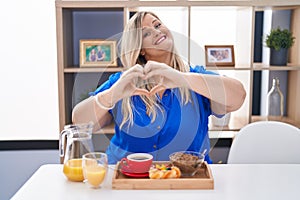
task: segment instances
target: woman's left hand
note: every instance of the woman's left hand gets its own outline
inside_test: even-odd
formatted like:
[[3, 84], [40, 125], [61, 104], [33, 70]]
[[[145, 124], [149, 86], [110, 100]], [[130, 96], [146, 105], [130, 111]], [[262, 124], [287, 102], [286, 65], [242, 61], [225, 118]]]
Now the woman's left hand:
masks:
[[150, 94], [150, 95], [154, 95], [154, 94], [169, 88], [187, 87], [187, 82], [184, 76], [184, 73], [177, 70], [163, 63], [152, 61], [148, 61], [144, 67], [145, 80], [148, 80], [155, 83], [156, 85], [151, 89]]

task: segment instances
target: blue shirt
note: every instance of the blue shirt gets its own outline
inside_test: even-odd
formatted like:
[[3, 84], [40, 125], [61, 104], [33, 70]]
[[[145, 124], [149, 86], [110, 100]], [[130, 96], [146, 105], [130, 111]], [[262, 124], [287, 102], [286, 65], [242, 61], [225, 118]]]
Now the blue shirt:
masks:
[[[169, 155], [174, 152], [186, 150], [202, 152], [206, 149], [209, 153], [210, 145], [208, 134], [208, 118], [212, 113], [209, 99], [195, 92], [191, 91], [191, 97], [192, 101], [186, 104], [182, 103], [178, 87], [174, 89], [167, 89], [163, 95], [162, 99], [157, 99], [161, 109], [156, 111], [158, 112], [155, 120], [151, 122], [151, 117], [146, 114], [146, 107], [139, 96], [133, 96], [132, 100], [134, 107], [133, 111], [134, 121], [132, 126], [127, 123], [120, 128], [123, 116], [121, 112], [121, 107], [122, 101], [119, 101], [113, 109], [109, 111], [113, 116], [115, 124], [115, 133], [106, 151], [108, 158], [110, 164], [114, 164], [124, 157], [131, 153], [138, 152], [146, 152], [153, 155], [154, 160], [169, 160]], [[94, 95], [109, 88], [120, 78], [121, 71], [110, 76], [108, 80], [104, 83], [92, 93]], [[216, 74], [205, 70], [201, 65], [194, 68], [190, 68], [190, 72], [208, 74]], [[212, 163], [207, 153], [205, 159], [208, 163]]]

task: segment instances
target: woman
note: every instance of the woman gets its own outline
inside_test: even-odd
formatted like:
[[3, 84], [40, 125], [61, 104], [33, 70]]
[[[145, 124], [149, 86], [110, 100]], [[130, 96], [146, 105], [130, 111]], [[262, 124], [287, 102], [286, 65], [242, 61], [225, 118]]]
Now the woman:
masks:
[[[169, 30], [156, 15], [150, 12], [138, 12], [130, 20], [123, 33], [121, 44], [121, 61], [126, 71], [114, 74], [94, 92], [93, 96], [76, 105], [73, 111], [73, 123], [80, 123], [93, 121], [96, 129], [104, 126], [115, 120], [115, 133], [106, 152], [109, 158], [109, 163], [115, 163], [130, 153], [135, 152], [147, 152], [152, 154], [155, 160], [169, 160], [168, 155], [176, 151], [187, 150], [202, 152], [210, 148], [208, 133], [208, 117], [212, 114], [220, 116], [238, 109], [243, 103], [245, 96], [245, 91], [241, 83], [234, 79], [217, 75], [207, 71], [202, 67], [197, 66], [193, 68], [185, 64], [175, 50], [173, 38]], [[205, 160], [211, 163], [207, 150]]]
[[89, 56], [89, 61], [91, 62], [95, 62], [97, 57], [96, 52], [96, 50], [94, 49], [92, 49]]

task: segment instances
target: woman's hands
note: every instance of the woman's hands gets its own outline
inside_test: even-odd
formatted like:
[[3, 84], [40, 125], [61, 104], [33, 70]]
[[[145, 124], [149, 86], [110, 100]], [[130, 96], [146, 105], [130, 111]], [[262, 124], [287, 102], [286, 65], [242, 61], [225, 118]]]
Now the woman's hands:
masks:
[[120, 100], [124, 98], [136, 95], [149, 95], [149, 92], [145, 89], [139, 88], [137, 84], [138, 79], [139, 80], [143, 80], [145, 76], [144, 72], [144, 68], [140, 65], [136, 64], [136, 65], [132, 67], [123, 73], [119, 79], [111, 88], [112, 92], [111, 96], [112, 98], [112, 102], [115, 103]]
[[[143, 67], [140, 65], [136, 65], [123, 72], [121, 76], [110, 88], [99, 93], [95, 97], [91, 97], [86, 99], [75, 106], [72, 113], [72, 119], [73, 123], [84, 123], [88, 122], [93, 121], [95, 125], [94, 128], [96, 130], [110, 123], [113, 117], [107, 112], [115, 103], [124, 98], [130, 97], [136, 95], [143, 95], [148, 96], [153, 95], [158, 92], [170, 88], [181, 87], [186, 84], [185, 79], [185, 73], [180, 72], [165, 64], [152, 61], [148, 61], [146, 65]], [[150, 82], [155, 86], [149, 91], [140, 87]], [[98, 98], [98, 104], [103, 105], [101, 106], [97, 105], [95, 98]], [[103, 107], [108, 108], [103, 110]]]
[[[159, 92], [169, 88], [183, 87], [187, 86], [187, 82], [184, 77], [184, 73], [174, 69], [166, 64], [153, 61], [148, 61], [144, 67], [138, 64], [132, 67], [123, 73], [118, 81], [111, 87], [111, 91], [112, 103], [114, 103], [124, 98], [136, 95], [144, 95], [148, 96], [153, 95]], [[140, 87], [141, 85], [151, 83], [155, 86], [149, 91]]]
[[181, 72], [169, 66], [164, 63], [161, 63], [153, 61], [148, 61], [144, 67], [144, 71], [145, 77], [143, 78], [149, 82], [154, 83], [155, 86], [149, 91], [149, 95], [153, 95], [157, 93], [166, 89], [182, 87], [187, 87], [188, 85], [183, 72]]

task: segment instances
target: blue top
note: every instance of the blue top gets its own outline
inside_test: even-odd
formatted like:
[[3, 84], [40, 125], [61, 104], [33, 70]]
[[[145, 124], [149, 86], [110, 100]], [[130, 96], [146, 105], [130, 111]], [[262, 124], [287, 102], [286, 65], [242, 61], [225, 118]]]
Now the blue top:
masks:
[[[207, 149], [209, 153], [210, 143], [208, 135], [208, 118], [212, 113], [209, 99], [195, 92], [191, 91], [191, 95], [192, 101], [182, 106], [179, 88], [167, 89], [164, 93], [162, 99], [158, 99], [161, 111], [159, 109], [155, 121], [151, 123], [151, 117], [146, 114], [146, 107], [139, 96], [133, 96], [132, 99], [135, 109], [133, 110], [134, 122], [130, 127], [127, 122], [120, 130], [120, 125], [122, 121], [121, 105], [122, 101], [117, 102], [114, 109], [109, 111], [113, 116], [115, 124], [115, 133], [106, 151], [108, 158], [110, 164], [114, 164], [124, 157], [131, 153], [138, 152], [146, 152], [153, 155], [154, 160], [169, 160], [169, 156], [172, 152], [187, 150], [201, 152]], [[120, 78], [121, 71], [110, 76], [108, 80], [104, 83], [91, 94], [94, 95], [109, 88]], [[205, 70], [201, 65], [194, 68], [190, 68], [190, 72], [208, 74], [216, 74]], [[212, 163], [207, 153], [205, 159], [208, 163]]]

